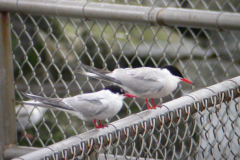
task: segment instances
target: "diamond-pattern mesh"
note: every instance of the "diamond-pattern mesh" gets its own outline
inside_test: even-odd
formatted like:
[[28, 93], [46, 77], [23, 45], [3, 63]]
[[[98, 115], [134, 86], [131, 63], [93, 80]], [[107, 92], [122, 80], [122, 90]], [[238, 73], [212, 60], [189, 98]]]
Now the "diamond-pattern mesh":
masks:
[[[117, 138], [117, 141], [111, 141], [111, 138], [114, 137], [114, 133], [105, 135], [109, 141], [105, 147], [101, 141], [101, 135], [98, 139], [100, 146], [92, 152], [99, 153], [104, 153], [101, 157], [109, 158], [113, 155], [124, 155], [126, 159], [136, 159], [142, 157], [152, 159], [227, 159], [239, 159], [240, 155], [239, 150], [239, 118], [239, 98], [231, 99], [231, 102], [222, 102], [219, 104], [214, 103], [214, 105], [205, 105], [206, 109], [205, 111], [195, 114], [190, 114], [190, 109], [189, 107], [187, 116], [181, 116], [182, 110], [178, 111], [179, 115], [178, 119], [165, 124], [161, 123], [165, 121], [163, 117], [157, 117], [150, 119], [151, 124], [144, 123], [144, 120], [141, 125], [137, 125], [125, 128], [121, 134], [115, 133], [122, 138]], [[208, 100], [216, 101], [216, 95], [214, 95]], [[136, 134], [128, 134], [132, 127]], [[142, 133], [139, 133], [141, 128], [145, 128]], [[151, 125], [150, 129], [146, 129], [147, 125]], [[225, 97], [227, 93], [223, 93], [222, 96]], [[200, 103], [195, 103], [196, 108]], [[160, 125], [156, 122], [160, 120], [160, 124]]]
[[[11, 29], [16, 97], [18, 101], [26, 100], [20, 92], [30, 92], [34, 94], [49, 97], [61, 98], [89, 92], [93, 92], [101, 89], [109, 84], [101, 81], [88, 78], [74, 73], [79, 67], [80, 62], [100, 68], [106, 68], [110, 70], [116, 68], [148, 66], [155, 67], [160, 67], [167, 64], [171, 64], [177, 66], [187, 78], [194, 82], [194, 86], [180, 84], [179, 88], [169, 96], [155, 101], [163, 103], [199, 89], [239, 75], [240, 71], [240, 61], [239, 46], [240, 32], [234, 32], [178, 27], [147, 26], [132, 24], [125, 24], [118, 22], [109, 22], [87, 21], [78, 19], [55, 17], [35, 16], [16, 13], [11, 15]], [[151, 144], [142, 145], [143, 152], [138, 156], [152, 155], [159, 155], [163, 158], [179, 159], [193, 156], [195, 152], [199, 152], [194, 138], [204, 132], [208, 133], [213, 129], [225, 134], [221, 127], [231, 123], [232, 131], [227, 135], [215, 138], [213, 142], [205, 141], [206, 145], [201, 147], [202, 151], [210, 147], [221, 146], [222, 142], [226, 140], [230, 142], [232, 137], [237, 136], [238, 120], [238, 104], [234, 113], [229, 111], [229, 105], [222, 104], [220, 108], [227, 111], [218, 114], [216, 110], [208, 110], [186, 120], [170, 126], [164, 126], [164, 129], [158, 131], [158, 136], [152, 136], [149, 140], [142, 137], [136, 137], [138, 141], [132, 140], [131, 144], [132, 148], [140, 142], [147, 141]], [[60, 141], [69, 137], [89, 130], [93, 128], [93, 122], [86, 122], [63, 112], [42, 109], [29, 106], [18, 106], [16, 110], [19, 135], [18, 140], [19, 145], [42, 147]], [[160, 7], [174, 7], [233, 12], [239, 12], [240, 5], [237, 0], [166, 0], [156, 1], [152, 0], [144, 1], [137, 0], [133, 1], [104, 0], [100, 2], [119, 4]], [[143, 99], [126, 99], [123, 108], [119, 114], [103, 123], [111, 122], [146, 109], [146, 105]], [[159, 139], [166, 140], [166, 145], [158, 143]], [[136, 156], [140, 151], [129, 148]], [[181, 143], [188, 143], [187, 148], [181, 148]], [[200, 116], [201, 122], [197, 123], [198, 116]], [[188, 140], [183, 142], [182, 137]], [[180, 128], [186, 129], [180, 132]], [[216, 119], [213, 124], [212, 118]], [[149, 131], [150, 136], [154, 134]], [[230, 147], [230, 144], [223, 147]], [[238, 154], [234, 152], [230, 154]]]

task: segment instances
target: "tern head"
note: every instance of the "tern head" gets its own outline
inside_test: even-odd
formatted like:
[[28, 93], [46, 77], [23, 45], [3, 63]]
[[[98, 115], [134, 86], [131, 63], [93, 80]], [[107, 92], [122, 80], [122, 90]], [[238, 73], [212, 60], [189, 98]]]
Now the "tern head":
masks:
[[126, 93], [126, 91], [122, 88], [118, 86], [112, 85], [109, 86], [104, 89], [107, 90], [108, 90], [115, 94], [121, 95], [125, 97], [137, 97], [128, 93]]
[[189, 80], [186, 78], [184, 78], [180, 71], [175, 67], [171, 65], [167, 65], [161, 68], [163, 69], [167, 69], [172, 75], [180, 78], [180, 80], [193, 85], [193, 83]]
[[108, 90], [115, 94], [124, 95], [125, 94], [125, 90], [118, 86], [112, 85], [109, 86], [104, 89], [107, 90]]

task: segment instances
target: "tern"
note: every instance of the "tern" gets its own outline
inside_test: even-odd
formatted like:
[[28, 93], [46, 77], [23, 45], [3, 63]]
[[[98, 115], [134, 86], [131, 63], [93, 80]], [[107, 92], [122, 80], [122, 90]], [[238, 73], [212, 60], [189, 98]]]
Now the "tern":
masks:
[[[146, 100], [147, 109], [154, 109], [161, 106], [155, 106], [153, 98], [161, 98], [166, 96], [173, 92], [178, 87], [178, 83], [181, 81], [191, 84], [194, 84], [186, 78], [184, 78], [180, 71], [175, 67], [171, 65], [168, 65], [161, 68], [142, 67], [136, 68], [119, 68], [112, 71], [102, 70], [80, 63], [80, 66], [85, 69], [85, 71], [81, 70], [75, 72], [85, 75], [89, 77], [98, 79], [110, 82], [115, 84], [121, 87], [129, 93], [129, 97], [135, 97], [142, 98]], [[152, 103], [152, 107], [149, 107], [148, 99], [151, 99]]]
[[[88, 93], [74, 96], [75, 97], [61, 98], [48, 98], [30, 94], [26, 93], [21, 93], [24, 95], [34, 100], [35, 100], [35, 102], [23, 101], [22, 103], [24, 104], [31, 105], [53, 109], [56, 109], [67, 112], [71, 114], [76, 116], [85, 121], [94, 121], [95, 128], [102, 128], [106, 126], [107, 125], [102, 125], [100, 120], [102, 120], [113, 117], [114, 116], [119, 112], [123, 105], [123, 100], [124, 98], [129, 96], [130, 95], [126, 94], [125, 90], [118, 86], [112, 86], [114, 85], [110, 86], [109, 86], [104, 89], [97, 92], [92, 93]], [[97, 123], [97, 119], [98, 121], [98, 126]]]

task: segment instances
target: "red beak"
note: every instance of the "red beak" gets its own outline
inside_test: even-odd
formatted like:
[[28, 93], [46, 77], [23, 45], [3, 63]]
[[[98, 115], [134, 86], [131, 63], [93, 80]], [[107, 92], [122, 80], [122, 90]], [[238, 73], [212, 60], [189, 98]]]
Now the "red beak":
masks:
[[127, 93], [124, 95], [126, 97], [135, 98], [137, 97], [131, 94]]
[[193, 85], [193, 83], [189, 80], [185, 78], [180, 79], [185, 82]]

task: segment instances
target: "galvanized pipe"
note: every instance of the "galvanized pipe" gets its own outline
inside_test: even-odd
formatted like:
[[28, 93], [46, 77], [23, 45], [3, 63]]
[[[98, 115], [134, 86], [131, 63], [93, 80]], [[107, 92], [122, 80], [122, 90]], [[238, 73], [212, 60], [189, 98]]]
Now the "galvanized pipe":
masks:
[[26, 147], [14, 145], [10, 145], [5, 151], [4, 154], [5, 160], [11, 159], [15, 157], [19, 157], [20, 155], [24, 155], [37, 150], [41, 148], [31, 147]]
[[201, 10], [190, 9], [168, 8], [158, 8], [138, 6], [124, 5], [102, 3], [88, 2], [77, 1], [41, 0], [42, 1], [34, 0], [0, 0], [0, 11], [11, 12], [19, 12], [29, 14], [41, 15], [50, 16], [60, 16], [78, 18], [90, 20], [116, 21], [124, 23], [133, 23], [153, 25], [174, 26], [178, 26], [198, 28], [214, 29], [225, 30], [240, 30], [240, 14], [238, 13], [221, 12]]
[[[124, 160], [128, 159], [137, 160], [147, 160], [145, 159], [147, 158], [135, 157], [123, 156], [119, 155], [117, 156], [111, 155], [111, 154], [106, 157], [105, 154], [100, 154], [98, 160], [107, 160], [105, 159], [110, 160]], [[157, 160], [155, 159], [149, 158], [146, 159], [148, 160]], [[162, 159], [158, 159], [159, 160], [164, 160]]]
[[[130, 137], [137, 134], [133, 127], [138, 126], [138, 135], [144, 131], [151, 129], [152, 120], [155, 118], [155, 126], [167, 125], [171, 121], [177, 121], [180, 115], [182, 117], [202, 111], [208, 107], [213, 106], [220, 103], [220, 100], [224, 101], [228, 101], [235, 98], [240, 96], [239, 88], [240, 86], [240, 76], [237, 77], [220, 83], [197, 91], [190, 94], [171, 101], [166, 103], [162, 104], [162, 107], [155, 110], [148, 110], [135, 114], [129, 116], [123, 119], [114, 122], [108, 125], [108, 127], [101, 129], [97, 129], [86, 132], [62, 141], [20, 157], [13, 160], [21, 160], [44, 159], [47, 155], [49, 159], [54, 159], [54, 155], [58, 155], [57, 157], [60, 159], [64, 158], [69, 159], [73, 157], [73, 150], [75, 151], [74, 154], [79, 155], [84, 155], [88, 150], [92, 144], [98, 145], [99, 137], [102, 137], [103, 141], [101, 145], [108, 145], [107, 137], [111, 134], [111, 141], [114, 142], [118, 139], [124, 138], [127, 129]], [[121, 137], [116, 137], [116, 131], [120, 132]], [[67, 156], [63, 158], [63, 151]], [[144, 123], [147, 128], [143, 129]], [[221, 93], [225, 93], [223, 97]], [[211, 101], [215, 98], [215, 101]]]
[[15, 113], [14, 105], [15, 101], [14, 89], [13, 70], [13, 64], [12, 53], [11, 48], [12, 48], [11, 44], [10, 25], [10, 18], [9, 13], [2, 13], [4, 12], [0, 13], [0, 160], [4, 159], [4, 149], [6, 149], [9, 145], [18, 143], [17, 142], [16, 120]]

